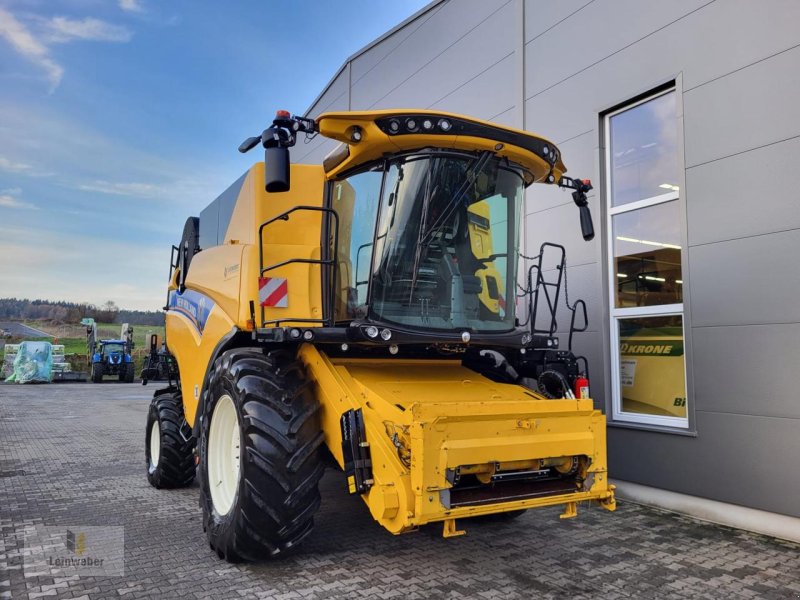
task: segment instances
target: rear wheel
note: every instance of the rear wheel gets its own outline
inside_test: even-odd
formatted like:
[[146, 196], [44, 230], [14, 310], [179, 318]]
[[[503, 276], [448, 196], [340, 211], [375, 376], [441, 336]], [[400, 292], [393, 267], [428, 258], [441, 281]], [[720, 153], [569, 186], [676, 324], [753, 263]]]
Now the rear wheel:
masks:
[[101, 383], [103, 379], [103, 367], [102, 363], [93, 363], [91, 369], [91, 376], [92, 382], [97, 383]]
[[220, 557], [232, 562], [284, 555], [298, 545], [312, 530], [314, 515], [320, 504], [318, 485], [324, 469], [319, 448], [323, 441], [319, 413], [319, 405], [311, 392], [301, 364], [287, 353], [272, 353], [267, 357], [258, 349], [241, 348], [225, 352], [214, 364], [204, 396], [205, 400], [200, 442], [200, 480], [204, 525], [211, 547]]
[[188, 486], [193, 480], [196, 472], [194, 451], [195, 447], [195, 440], [185, 420], [181, 398], [178, 393], [168, 392], [156, 396], [151, 402], [147, 420], [145, 446], [148, 482], [156, 488], [172, 488]]

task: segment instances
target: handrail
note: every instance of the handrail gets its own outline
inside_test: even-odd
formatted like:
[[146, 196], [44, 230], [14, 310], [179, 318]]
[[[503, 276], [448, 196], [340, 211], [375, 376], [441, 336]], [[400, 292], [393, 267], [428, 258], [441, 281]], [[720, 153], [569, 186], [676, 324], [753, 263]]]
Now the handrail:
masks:
[[[318, 264], [322, 267], [327, 267], [331, 270], [329, 308], [330, 314], [327, 318], [323, 313], [322, 319], [292, 318], [285, 318], [266, 321], [265, 316], [264, 306], [260, 306], [262, 327], [271, 324], [277, 326], [283, 322], [321, 323], [330, 326], [334, 325], [335, 290], [336, 272], [338, 264], [338, 251], [339, 219], [338, 214], [334, 209], [318, 206], [298, 205], [260, 224], [258, 231], [259, 239], [259, 277], [263, 277], [265, 273], [283, 266], [294, 263], [313, 264]], [[324, 213], [329, 217], [333, 215], [334, 223], [333, 258], [329, 259], [313, 259], [297, 258], [285, 260], [268, 266], [264, 266], [264, 253], [263, 230], [268, 226], [278, 221], [286, 221], [290, 220], [290, 215], [299, 211], [308, 211]], [[322, 292], [324, 295], [324, 279], [321, 283]], [[324, 250], [321, 245], [321, 255]]]
[[[562, 282], [565, 286], [565, 301], [567, 309], [571, 312], [568, 340], [568, 351], [572, 350], [573, 339], [574, 333], [587, 331], [588, 327], [588, 315], [585, 301], [581, 299], [576, 300], [573, 305], [569, 305], [568, 292], [566, 285], [566, 252], [564, 246], [553, 243], [546, 242], [541, 245], [537, 262], [528, 269], [527, 284], [530, 331], [532, 335], [543, 334], [553, 337], [558, 330], [557, 311]], [[544, 276], [542, 265], [547, 247], [556, 248], [560, 257], [557, 266], [558, 276], [555, 281], [547, 281]], [[537, 328], [537, 319], [540, 306], [547, 306], [550, 321], [548, 329]], [[583, 316], [583, 324], [580, 328], [575, 326], [579, 309]], [[536, 273], [536, 281], [534, 286], [533, 277], [534, 269]], [[545, 301], [540, 305], [540, 293]]]
[[[565, 255], [565, 249], [562, 245], [546, 242], [541, 245], [537, 264], [531, 266], [528, 271], [528, 288], [531, 292], [529, 298], [529, 310], [531, 334], [545, 334], [552, 337], [557, 329], [557, 320], [556, 315], [561, 286], [564, 275]], [[560, 250], [561, 259], [557, 267], [558, 277], [555, 282], [545, 281], [542, 269], [545, 247], [549, 246]], [[537, 328], [537, 319], [539, 307], [540, 291], [543, 293], [550, 316], [550, 326], [546, 329]], [[535, 268], [537, 272], [535, 287], [533, 284], [532, 274]], [[550, 288], [555, 288], [552, 298]]]

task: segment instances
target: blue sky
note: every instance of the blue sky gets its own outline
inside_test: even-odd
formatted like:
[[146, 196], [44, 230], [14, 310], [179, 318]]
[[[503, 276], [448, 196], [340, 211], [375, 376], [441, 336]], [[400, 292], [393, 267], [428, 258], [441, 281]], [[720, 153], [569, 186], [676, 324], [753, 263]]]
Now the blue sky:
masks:
[[74, 300], [99, 304], [111, 299], [124, 308], [159, 309], [164, 300], [170, 246], [178, 241], [186, 216], [195, 215], [249, 167], [255, 156], [237, 154], [236, 147], [246, 137], [260, 132], [278, 107], [302, 114], [348, 56], [427, 4], [427, 0], [377, 1], [272, 0], [228, 2], [179, 0], [0, 0], [0, 296]]

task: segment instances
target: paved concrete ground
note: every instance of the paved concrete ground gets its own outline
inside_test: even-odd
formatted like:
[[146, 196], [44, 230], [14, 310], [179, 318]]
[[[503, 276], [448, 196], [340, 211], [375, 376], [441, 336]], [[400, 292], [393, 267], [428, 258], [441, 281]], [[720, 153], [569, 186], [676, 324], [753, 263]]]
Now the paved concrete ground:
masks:
[[[359, 499], [348, 497], [338, 474], [329, 470], [323, 481], [323, 503], [314, 531], [297, 555], [280, 561], [255, 565], [229, 565], [217, 559], [209, 549], [201, 528], [197, 485], [181, 491], [154, 490], [146, 483], [143, 444], [146, 409], [154, 386], [108, 383], [0, 387], [0, 598], [184, 598], [668, 598], [800, 598], [800, 546], [626, 503], [614, 514], [592, 508], [582, 509], [577, 520], [559, 521], [555, 508], [531, 512], [512, 523], [466, 523], [467, 537], [445, 540], [438, 525], [396, 538], [376, 525]], [[86, 526], [107, 525], [125, 526], [125, 575], [114, 577], [25, 576], [23, 568], [23, 528], [32, 525]]]

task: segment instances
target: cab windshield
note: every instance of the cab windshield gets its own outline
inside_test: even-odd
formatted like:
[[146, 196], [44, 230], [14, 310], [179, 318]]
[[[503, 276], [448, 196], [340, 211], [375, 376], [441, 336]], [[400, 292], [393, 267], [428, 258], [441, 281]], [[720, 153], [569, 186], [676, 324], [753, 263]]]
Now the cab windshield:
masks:
[[519, 211], [525, 184], [520, 170], [490, 153], [474, 154], [430, 151], [393, 159], [334, 183], [331, 204], [340, 216], [336, 321], [364, 318], [416, 328], [445, 330], [506, 331], [514, 328], [514, 290]]
[[114, 353], [124, 353], [124, 344], [112, 343], [114, 344], [103, 344], [102, 351], [103, 354], [108, 355]]

